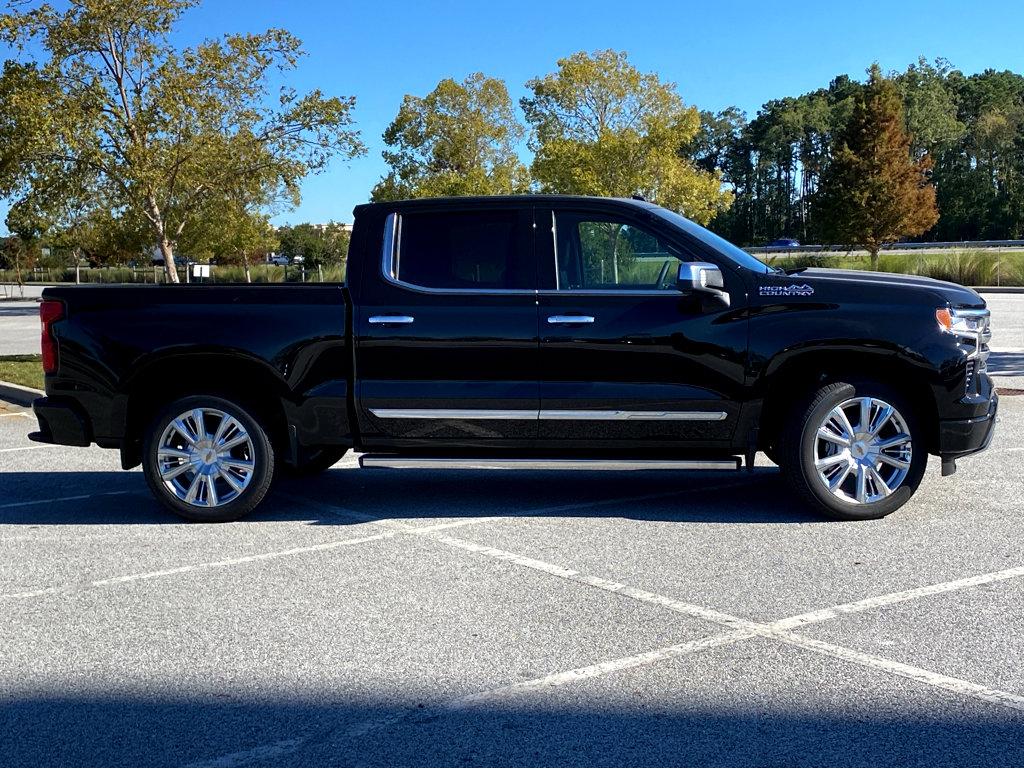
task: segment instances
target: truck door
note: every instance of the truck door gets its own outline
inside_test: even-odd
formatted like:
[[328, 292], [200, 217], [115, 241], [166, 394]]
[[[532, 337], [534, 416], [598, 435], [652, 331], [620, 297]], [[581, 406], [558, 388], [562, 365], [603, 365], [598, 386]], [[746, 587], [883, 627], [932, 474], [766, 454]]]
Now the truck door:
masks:
[[506, 203], [453, 209], [450, 202], [442, 208], [416, 205], [389, 214], [384, 225], [380, 258], [365, 258], [355, 310], [357, 415], [366, 447], [427, 448], [434, 450], [446, 443], [454, 447], [523, 447], [536, 438], [539, 397], [537, 371], [539, 348], [532, 205]]
[[682, 261], [707, 261], [688, 252], [685, 239], [645, 212], [597, 208], [589, 210], [566, 206], [536, 213], [538, 222], [547, 217], [549, 225], [537, 227], [539, 275], [541, 408], [539, 416], [539, 446], [584, 448], [685, 447], [690, 442], [703, 448], [726, 446], [735, 429], [739, 410], [738, 391], [743, 386], [747, 327], [741, 308], [745, 303], [745, 287], [739, 274], [722, 267], [733, 306], [709, 304], [706, 297], [679, 292], [677, 281], [679, 266]]

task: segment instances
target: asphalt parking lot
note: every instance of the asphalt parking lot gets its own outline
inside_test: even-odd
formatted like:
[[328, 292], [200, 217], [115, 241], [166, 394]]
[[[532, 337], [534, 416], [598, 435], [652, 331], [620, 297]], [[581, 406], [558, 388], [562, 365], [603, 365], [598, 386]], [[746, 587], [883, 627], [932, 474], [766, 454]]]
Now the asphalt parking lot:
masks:
[[[349, 458], [318, 478], [282, 483], [252, 519], [225, 525], [188, 525], [163, 511], [149, 495], [139, 471], [120, 472], [116, 451], [38, 446], [24, 437], [35, 422], [17, 408], [0, 409], [0, 765], [618, 765], [1018, 765], [1024, 762], [1024, 480], [1024, 396], [1007, 396], [993, 446], [943, 480], [934, 461], [914, 501], [886, 520], [860, 523], [826, 522], [800, 509], [767, 462], [752, 474], [360, 471]], [[1016, 310], [993, 342], [997, 350], [1022, 346]], [[1008, 354], [996, 360], [1011, 378], [1018, 363]]]

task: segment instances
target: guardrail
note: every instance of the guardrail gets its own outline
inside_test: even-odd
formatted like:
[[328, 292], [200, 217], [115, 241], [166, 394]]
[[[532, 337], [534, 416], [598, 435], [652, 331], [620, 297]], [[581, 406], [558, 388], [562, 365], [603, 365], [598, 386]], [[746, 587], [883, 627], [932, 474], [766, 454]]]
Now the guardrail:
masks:
[[[961, 250], [984, 249], [1024, 249], [1024, 240], [983, 240], [975, 241], [913, 242], [883, 244], [881, 252], [894, 252], [906, 250]], [[853, 254], [868, 253], [863, 249], [852, 249], [845, 246], [815, 244], [796, 246], [766, 246], [744, 248], [748, 252], [753, 254], [770, 253], [806, 253]]]

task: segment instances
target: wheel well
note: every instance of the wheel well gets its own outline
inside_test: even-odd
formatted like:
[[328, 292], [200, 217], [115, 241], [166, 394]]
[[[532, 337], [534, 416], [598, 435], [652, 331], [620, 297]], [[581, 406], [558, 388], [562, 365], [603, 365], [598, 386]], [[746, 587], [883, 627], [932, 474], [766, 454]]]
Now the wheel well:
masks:
[[[152, 364], [130, 382], [130, 394], [125, 405], [124, 418], [125, 429], [122, 447], [122, 464], [126, 469], [138, 465], [141, 460], [141, 445], [145, 430], [161, 409], [174, 400], [193, 395], [214, 395], [235, 402], [251, 414], [266, 431], [276, 454], [287, 455], [289, 442], [286, 419], [282, 399], [288, 394], [284, 383], [261, 364], [231, 356], [197, 354], [177, 356]], [[182, 371], [193, 372], [189, 378], [183, 378]]]
[[917, 415], [926, 431], [926, 440], [930, 452], [937, 444], [937, 412], [934, 397], [927, 377], [922, 371], [907, 363], [889, 356], [844, 351], [803, 355], [785, 364], [771, 376], [766, 389], [758, 438], [759, 449], [775, 446], [786, 417], [813, 392], [830, 382], [873, 379], [906, 395], [917, 411]]

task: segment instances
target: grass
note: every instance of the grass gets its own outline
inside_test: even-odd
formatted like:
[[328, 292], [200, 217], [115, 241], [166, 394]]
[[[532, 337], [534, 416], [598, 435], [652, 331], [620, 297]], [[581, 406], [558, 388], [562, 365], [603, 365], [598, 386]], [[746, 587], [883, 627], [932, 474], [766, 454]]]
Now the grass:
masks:
[[[879, 254], [878, 271], [925, 276], [971, 286], [1024, 286], [1024, 252], [1014, 252], [978, 250], [954, 250], [944, 253]], [[787, 259], [774, 259], [769, 262], [783, 268], [802, 267], [814, 267], [865, 270], [871, 270], [870, 258], [865, 255], [849, 255], [841, 253], [797, 254]]]
[[0, 356], [0, 381], [7, 382], [43, 390], [44, 378], [40, 355], [12, 355], [10, 356]]

